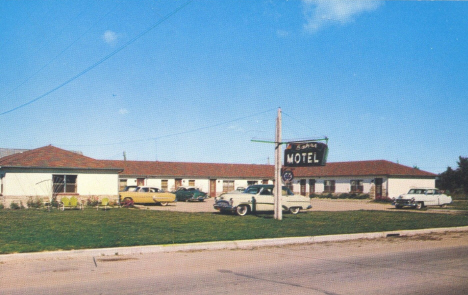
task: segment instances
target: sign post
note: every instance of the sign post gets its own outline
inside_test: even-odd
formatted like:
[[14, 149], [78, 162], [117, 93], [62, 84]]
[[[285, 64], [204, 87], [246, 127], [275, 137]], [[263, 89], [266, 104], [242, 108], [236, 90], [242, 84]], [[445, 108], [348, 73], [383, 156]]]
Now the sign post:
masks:
[[291, 182], [294, 177], [292, 171], [288, 170], [282, 175], [281, 144], [288, 144], [285, 153], [284, 167], [289, 167], [325, 166], [328, 153], [328, 148], [327, 144], [319, 142], [325, 140], [328, 144], [328, 138], [293, 142], [282, 142], [281, 131], [282, 118], [281, 117], [281, 108], [278, 109], [276, 124], [275, 142], [258, 140], [250, 140], [256, 142], [271, 143], [275, 143], [275, 177], [274, 200], [274, 218], [278, 220], [282, 220], [282, 205], [281, 201], [282, 193], [282, 182], [284, 177], [285, 182]]
[[278, 220], [282, 220], [282, 208], [281, 199], [282, 193], [281, 160], [281, 119], [282, 121], [281, 114], [281, 108], [279, 108], [278, 111], [276, 126], [275, 147], [275, 182], [274, 205], [274, 218]]

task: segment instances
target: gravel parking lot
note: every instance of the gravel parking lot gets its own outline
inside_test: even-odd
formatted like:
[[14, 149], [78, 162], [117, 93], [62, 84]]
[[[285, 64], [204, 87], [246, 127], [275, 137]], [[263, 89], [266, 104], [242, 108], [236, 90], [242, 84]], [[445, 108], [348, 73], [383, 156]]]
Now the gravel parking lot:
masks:
[[[319, 199], [315, 198], [311, 200], [312, 209], [307, 211], [339, 211], [362, 210], [394, 210], [394, 207], [389, 203], [378, 203], [367, 200], [341, 200]], [[166, 211], [191, 212], [218, 212], [213, 207], [214, 201], [214, 197], [201, 202], [179, 202], [170, 204], [167, 206], [163, 206], [151, 205], [149, 206], [137, 205], [138, 208], [143, 209]]]

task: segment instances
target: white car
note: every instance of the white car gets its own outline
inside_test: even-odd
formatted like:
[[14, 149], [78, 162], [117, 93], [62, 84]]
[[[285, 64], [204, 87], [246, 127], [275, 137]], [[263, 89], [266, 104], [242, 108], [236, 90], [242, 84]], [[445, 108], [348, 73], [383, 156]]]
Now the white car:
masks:
[[[227, 193], [215, 198], [214, 209], [218, 210], [221, 212], [235, 212], [242, 217], [250, 212], [265, 211], [274, 211], [274, 193], [273, 195], [274, 185], [251, 185], [241, 193]], [[282, 189], [282, 196], [281, 201], [283, 210], [287, 210], [293, 214], [297, 214], [302, 209], [311, 209], [310, 198], [292, 193], [287, 187], [283, 186]]]
[[393, 199], [393, 204], [395, 208], [400, 209], [404, 207], [412, 207], [417, 209], [421, 209], [427, 206], [437, 206], [444, 207], [448, 204], [452, 203], [452, 198], [444, 194], [437, 189], [433, 188], [411, 188], [407, 194], [400, 195], [399, 197]]

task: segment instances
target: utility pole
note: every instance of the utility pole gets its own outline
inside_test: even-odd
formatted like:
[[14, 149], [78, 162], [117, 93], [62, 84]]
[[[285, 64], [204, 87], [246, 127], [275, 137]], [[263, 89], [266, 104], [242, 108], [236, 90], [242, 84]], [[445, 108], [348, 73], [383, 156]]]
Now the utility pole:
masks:
[[274, 204], [274, 218], [278, 220], [282, 220], [282, 206], [281, 202], [282, 192], [281, 167], [282, 167], [281, 160], [281, 147], [282, 143], [281, 132], [281, 126], [282, 122], [281, 113], [281, 108], [278, 108], [278, 112], [276, 124], [275, 148], [275, 181]]

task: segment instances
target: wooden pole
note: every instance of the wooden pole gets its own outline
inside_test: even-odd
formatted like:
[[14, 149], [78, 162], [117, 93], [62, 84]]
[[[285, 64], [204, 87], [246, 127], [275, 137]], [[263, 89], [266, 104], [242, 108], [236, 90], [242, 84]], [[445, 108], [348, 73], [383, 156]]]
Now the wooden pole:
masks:
[[275, 181], [274, 204], [274, 218], [278, 220], [282, 220], [282, 206], [281, 202], [282, 192], [281, 167], [281, 140], [282, 142], [281, 135], [281, 126], [282, 122], [281, 113], [281, 108], [278, 108], [278, 112], [276, 124], [275, 148]]

